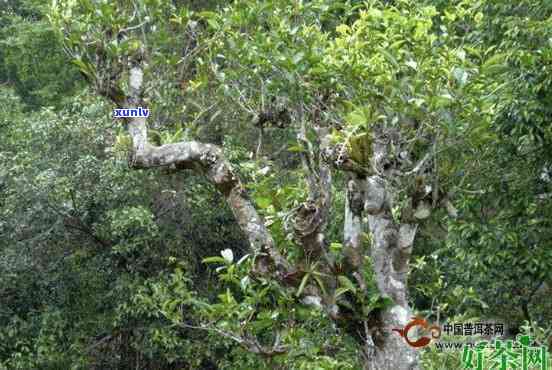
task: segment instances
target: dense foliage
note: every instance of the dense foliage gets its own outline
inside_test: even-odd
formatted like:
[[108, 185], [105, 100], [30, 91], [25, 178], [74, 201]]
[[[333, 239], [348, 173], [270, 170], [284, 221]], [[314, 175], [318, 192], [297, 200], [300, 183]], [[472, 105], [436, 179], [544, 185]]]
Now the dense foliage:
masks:
[[[0, 369], [362, 369], [359, 328], [329, 315], [320, 304], [308, 304], [307, 294], [315, 290], [356, 321], [387, 309], [392, 302], [379, 290], [369, 252], [364, 253], [360, 279], [347, 270], [349, 254], [343, 234], [350, 200], [345, 190], [347, 172], [335, 171], [329, 181], [328, 223], [324, 233], [327, 255], [315, 258], [302, 245], [294, 224], [302, 204], [313, 199], [312, 184], [323, 177], [325, 144], [347, 152], [357, 171], [366, 171], [372, 160], [372, 135], [381, 126], [398, 129], [410, 157], [391, 152], [389, 162], [422, 163], [426, 169], [396, 181], [392, 213], [394, 223], [419, 221], [408, 278], [408, 302], [413, 312], [435, 322], [504, 321], [509, 337], [530, 332], [540, 344], [552, 346], [552, 43], [552, 6], [547, 0], [508, 2], [491, 0], [303, 1], [57, 0], [49, 4], [32, 0], [10, 0], [0, 3], [0, 335]], [[194, 140], [218, 144], [238, 175], [284, 257], [299, 267], [292, 283], [257, 273], [256, 258], [223, 193], [191, 169], [171, 167], [137, 171], [131, 168], [132, 139], [127, 132], [129, 123], [111, 118], [113, 105], [129, 92], [129, 66], [144, 65], [144, 100], [152, 112], [148, 120], [150, 141], [158, 145]], [[420, 351], [422, 369], [461, 369], [461, 353], [427, 347]], [[332, 287], [324, 264], [327, 259], [340, 269]], [[368, 231], [361, 235], [366, 252], [376, 245]], [[416, 205], [412, 197], [430, 187]]]

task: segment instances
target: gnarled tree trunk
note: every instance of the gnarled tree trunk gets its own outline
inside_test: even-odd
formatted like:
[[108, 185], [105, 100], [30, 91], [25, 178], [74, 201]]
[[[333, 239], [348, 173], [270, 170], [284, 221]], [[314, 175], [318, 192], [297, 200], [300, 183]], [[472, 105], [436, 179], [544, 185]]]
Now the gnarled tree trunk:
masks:
[[371, 257], [378, 289], [381, 295], [389, 297], [394, 301], [394, 305], [377, 313], [376, 326], [370, 330], [374, 333], [374, 349], [372, 357], [367, 359], [364, 368], [372, 370], [403, 370], [418, 369], [418, 356], [414, 349], [407, 344], [402, 337], [393, 331], [393, 329], [402, 329], [410, 320], [412, 315], [407, 300], [407, 285], [408, 263], [417, 227], [411, 224], [399, 224], [393, 220], [391, 209], [391, 202], [382, 178], [378, 176], [371, 176], [367, 182], [365, 210], [368, 214], [368, 220], [369, 230], [372, 237]]
[[[394, 303], [391, 307], [374, 310], [369, 316], [362, 319], [348, 317], [339, 311], [338, 305], [330, 299], [331, 295], [323, 294], [317, 286], [312, 284], [304, 289], [310, 296], [308, 300], [324, 307], [332, 319], [341, 324], [345, 322], [347, 330], [358, 340], [363, 368], [373, 370], [403, 370], [419, 368], [417, 353], [393, 329], [402, 329], [412, 317], [407, 301], [407, 279], [409, 260], [417, 227], [416, 223], [400, 223], [395, 220], [392, 213], [394, 192], [388, 180], [396, 175], [394, 164], [389, 163], [391, 135], [383, 130], [376, 130], [373, 142], [372, 170], [368, 171], [349, 159], [340, 152], [337, 167], [347, 172], [348, 177], [346, 189], [347, 194], [344, 231], [345, 273], [352, 277], [360, 289], [366, 291], [367, 287], [362, 270], [365, 259], [363, 244], [363, 232], [368, 231], [372, 238], [370, 254], [378, 290], [381, 296], [391, 298]], [[129, 120], [129, 131], [133, 144], [131, 162], [132, 168], [151, 168], [163, 166], [171, 166], [178, 169], [193, 169], [201, 173], [224, 195], [242, 230], [248, 238], [251, 251], [256, 257], [256, 272], [270, 275], [284, 283], [290, 281], [289, 277], [298, 272], [279, 252], [261, 217], [248, 197], [240, 180], [224, 157], [221, 149], [214, 145], [192, 141], [154, 146], [148, 142], [146, 120], [142, 117], [134, 117]], [[319, 138], [319, 158], [315, 158], [311, 152], [303, 155], [302, 160], [307, 174], [309, 197], [296, 214], [294, 230], [298, 241], [305, 250], [305, 254], [322, 262], [320, 268], [329, 278], [324, 280], [328, 290], [335, 290], [336, 286], [334, 272], [338, 270], [328, 253], [325, 231], [328, 220], [331, 195], [331, 171], [324, 159], [330, 152], [327, 127], [316, 127]], [[142, 70], [136, 66], [130, 70], [130, 95], [121, 104], [127, 108], [138, 107], [141, 103]], [[256, 342], [234, 336], [233, 338], [250, 350], [260, 348]], [[265, 353], [284, 353], [285, 349], [278, 347], [278, 342], [273, 349], [258, 351]], [[306, 140], [303, 130], [300, 139]]]
[[[388, 149], [389, 139], [383, 135], [374, 139], [373, 148], [372, 168], [376, 174], [362, 176], [351, 172], [347, 184], [347, 200], [345, 214], [344, 246], [349, 263], [353, 270], [359, 270], [352, 273], [361, 287], [364, 283], [361, 279], [359, 271], [363, 261], [362, 233], [366, 230], [371, 237], [370, 258], [380, 296], [391, 298], [395, 304], [390, 307], [373, 311], [371, 317], [367, 318], [361, 323], [364, 327], [360, 352], [363, 368], [367, 370], [402, 370], [419, 369], [418, 356], [415, 349], [409, 346], [393, 329], [401, 329], [410, 321], [412, 316], [407, 297], [407, 279], [410, 256], [417, 227], [415, 223], [400, 223], [394, 220], [392, 210], [394, 193], [389, 184], [388, 179], [393, 174], [389, 171], [388, 160]], [[367, 224], [362, 220], [367, 218]]]

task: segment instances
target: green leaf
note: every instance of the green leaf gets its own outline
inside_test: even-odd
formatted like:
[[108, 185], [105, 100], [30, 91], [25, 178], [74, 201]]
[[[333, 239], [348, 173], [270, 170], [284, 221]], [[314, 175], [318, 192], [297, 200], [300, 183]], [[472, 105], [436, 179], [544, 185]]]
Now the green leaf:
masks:
[[386, 50], [382, 48], [379, 48], [378, 51], [383, 54], [388, 61], [396, 68], [398, 69], [400, 68], [399, 64], [394, 56], [392, 55]]
[[330, 250], [334, 252], [338, 252], [342, 250], [343, 246], [341, 243], [333, 242], [330, 245]]
[[217, 29], [219, 28], [219, 24], [216, 19], [217, 18], [217, 14], [213, 12], [209, 11], [204, 11], [197, 14], [200, 16], [200, 17], [205, 19], [211, 28], [212, 27], [213, 29]]
[[261, 209], [265, 209], [269, 207], [272, 203], [272, 199], [271, 198], [263, 197], [256, 197], [255, 200], [257, 204]]
[[337, 278], [339, 282], [342, 287], [346, 288], [356, 294], [356, 288], [354, 284], [345, 276], [343, 275], [339, 275]]
[[395, 303], [392, 298], [388, 297], [382, 297], [379, 301], [379, 307], [383, 309], [385, 309], [391, 307], [395, 305]]
[[310, 274], [308, 273], [306, 274], [305, 274], [298, 289], [296, 293], [296, 297], [299, 297], [301, 294], [310, 276]]
[[362, 110], [355, 110], [347, 115], [346, 120], [348, 123], [354, 126], [361, 126], [366, 124], [367, 122], [367, 118]]
[[80, 59], [73, 59], [72, 62], [74, 64], [78, 67], [80, 71], [90, 78], [94, 77], [94, 69], [92, 65]]
[[504, 53], [499, 53], [494, 55], [490, 58], [482, 65], [482, 69], [488, 68], [488, 67], [499, 64], [503, 64], [505, 61], [508, 54]]
[[219, 27], [219, 26], [218, 22], [214, 19], [207, 19], [207, 23], [214, 29], [218, 29]]
[[349, 288], [341, 287], [337, 289], [336, 288], [335, 294], [335, 298], [337, 298], [342, 295], [346, 293], [347, 292], [352, 291]]
[[305, 54], [304, 52], [299, 52], [293, 56], [292, 60], [294, 64], [297, 64], [304, 58]]
[[292, 145], [294, 146], [290, 146], [288, 149], [289, 152], [305, 152], [305, 149], [300, 145]]
[[313, 277], [321, 289], [323, 294], [326, 295], [327, 295], [327, 293], [324, 284], [322, 280], [318, 274], [314, 273], [313, 272]]
[[225, 259], [222, 257], [216, 256], [212, 256], [214, 257], [208, 257], [203, 259], [202, 262], [203, 263], [225, 263]]
[[448, 94], [443, 94], [438, 96], [432, 97], [431, 101], [433, 105], [437, 108], [443, 108], [451, 105], [455, 102], [453, 98], [450, 94], [446, 93]]

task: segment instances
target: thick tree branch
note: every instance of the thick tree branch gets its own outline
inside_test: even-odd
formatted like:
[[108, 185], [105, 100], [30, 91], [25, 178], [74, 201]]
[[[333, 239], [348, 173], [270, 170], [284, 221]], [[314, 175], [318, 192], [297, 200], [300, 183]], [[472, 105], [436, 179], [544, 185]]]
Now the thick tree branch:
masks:
[[[292, 269], [286, 259], [278, 252], [274, 242], [262, 218], [257, 212], [246, 193], [245, 189], [229, 163], [225, 159], [221, 149], [214, 145], [193, 141], [168, 144], [156, 147], [148, 143], [146, 117], [131, 117], [129, 121], [128, 129], [133, 143], [132, 153], [130, 163], [131, 167], [145, 169], [159, 167], [173, 166], [178, 169], [192, 169], [205, 175], [210, 181], [225, 197], [240, 227], [247, 237], [252, 251], [257, 257], [257, 264], [258, 272], [267, 272], [271, 265], [275, 267], [280, 277]], [[135, 67], [130, 70], [130, 95], [126, 100], [125, 108], [137, 108], [141, 103], [141, 91], [143, 76], [142, 69]]]
[[[307, 146], [306, 151], [301, 153], [303, 168], [305, 172], [308, 191], [308, 196], [307, 201], [300, 206], [294, 218], [294, 230], [296, 238], [304, 248], [306, 252], [315, 257], [326, 255], [326, 240], [325, 235], [331, 203], [331, 170], [328, 164], [322, 160], [321, 156], [316, 158], [315, 151], [312, 144], [306, 139], [306, 129], [304, 120], [303, 120], [298, 138], [301, 141]], [[318, 138], [319, 153], [321, 153], [328, 144], [327, 136], [327, 128], [323, 127], [315, 127]]]
[[[375, 126], [372, 147], [372, 166], [375, 172], [364, 181], [363, 210], [367, 215], [369, 231], [372, 239], [370, 250], [372, 265], [378, 290], [382, 296], [389, 297], [396, 303], [392, 307], [372, 312], [372, 319], [368, 321], [365, 347], [368, 360], [365, 369], [375, 370], [384, 369], [418, 369], [416, 353], [403, 343], [401, 336], [389, 335], [393, 328], [404, 326], [411, 317], [407, 294], [407, 277], [412, 246], [417, 229], [417, 224], [402, 223], [395, 219], [392, 212], [395, 192], [390, 180], [396, 180], [398, 163], [390, 161], [390, 153], [394, 146], [392, 143], [398, 141], [398, 133]], [[357, 226], [349, 220], [352, 230], [359, 230]], [[354, 198], [349, 197], [350, 207], [354, 204]], [[359, 232], [350, 232], [353, 237]]]

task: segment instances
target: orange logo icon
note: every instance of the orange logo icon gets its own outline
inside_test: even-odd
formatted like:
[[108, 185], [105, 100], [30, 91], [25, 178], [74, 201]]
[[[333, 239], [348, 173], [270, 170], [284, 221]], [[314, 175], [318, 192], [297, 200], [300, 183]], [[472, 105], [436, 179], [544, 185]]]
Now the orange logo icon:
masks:
[[[441, 331], [440, 327], [436, 325], [430, 326], [428, 322], [424, 318], [418, 317], [413, 317], [411, 322], [410, 322], [402, 329], [392, 329], [392, 331], [395, 331], [401, 335], [410, 346], [415, 347], [423, 347], [427, 345], [431, 342], [431, 339], [437, 339], [441, 336]], [[415, 341], [411, 341], [408, 337], [408, 333], [412, 327], [420, 326], [427, 331], [431, 332], [431, 338], [424, 336]]]

